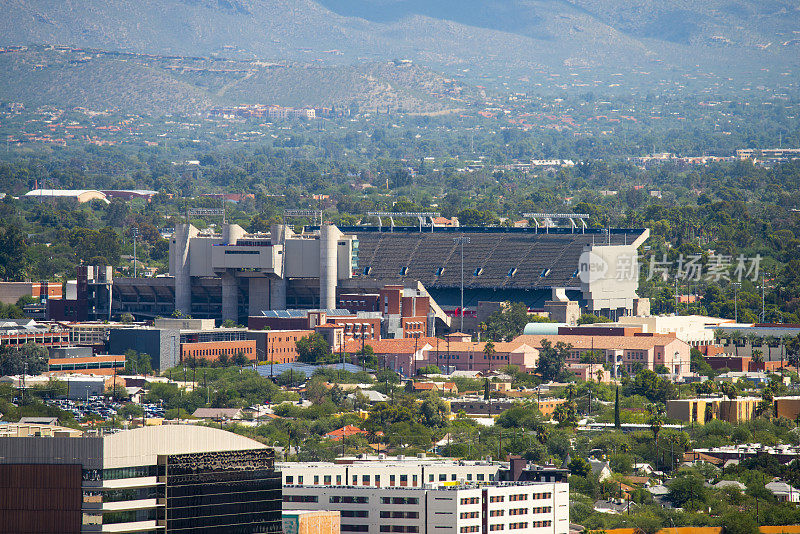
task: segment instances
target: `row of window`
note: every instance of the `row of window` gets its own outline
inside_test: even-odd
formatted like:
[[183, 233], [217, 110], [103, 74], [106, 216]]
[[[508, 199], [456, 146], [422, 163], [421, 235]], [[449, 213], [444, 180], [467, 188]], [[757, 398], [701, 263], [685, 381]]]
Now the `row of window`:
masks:
[[497, 495], [493, 496], [490, 496], [490, 497], [489, 501], [492, 503], [500, 502], [504, 502], [505, 498], [505, 496], [501, 495]]
[[[332, 485], [334, 480], [333, 475], [314, 475], [313, 480], [313, 485], [319, 485], [321, 480], [324, 485]], [[437, 477], [439, 482], [444, 482], [448, 480], [448, 475], [445, 473], [441, 473], [437, 476], [433, 474], [428, 474], [428, 481], [433, 482]], [[373, 482], [371, 475], [361, 475], [361, 485], [368, 486]], [[409, 481], [409, 475], [401, 474], [399, 477], [399, 486], [407, 486]], [[295, 482], [295, 478], [292, 474], [285, 477], [285, 485], [293, 485]], [[397, 486], [397, 475], [389, 475], [389, 486]], [[419, 484], [419, 480], [418, 475], [411, 475], [411, 485], [416, 488]], [[476, 473], [475, 480], [482, 482], [486, 480], [485, 473]], [[342, 485], [343, 479], [341, 474], [335, 475], [335, 485]], [[381, 483], [381, 475], [374, 475], [374, 484], [379, 487]], [[297, 475], [297, 485], [304, 485], [304, 475]], [[358, 486], [358, 475], [352, 475], [352, 486]], [[473, 473], [466, 473], [466, 481], [473, 481]], [[458, 476], [455, 472], [450, 475], [450, 480], [454, 481], [458, 480]], [[492, 481], [495, 477], [489, 473], [488, 480]]]
[[509, 530], [522, 529], [528, 528], [528, 522], [517, 522], [515, 523], [510, 523], [509, 526]]
[[546, 507], [535, 507], [531, 509], [531, 514], [549, 513], [552, 511], [552, 507], [548, 506], [544, 506]]
[[419, 533], [419, 526], [395, 525], [380, 525], [380, 532], [405, 533]]
[[476, 525], [472, 525], [474, 526], [465, 526], [460, 528], [460, 533], [463, 534], [475, 533], [480, 531], [480, 527]]
[[367, 496], [332, 496], [328, 499], [330, 503], [354, 503], [363, 504], [368, 503], [369, 499]]
[[462, 506], [463, 505], [474, 504], [478, 504], [479, 502], [479, 498], [477, 497], [468, 497], [464, 498], [461, 498], [460, 502]]
[[524, 515], [528, 513], [528, 509], [526, 508], [517, 508], [513, 509], [509, 509], [509, 515], [512, 516], [520, 515]]
[[235, 355], [239, 353], [248, 354], [253, 354], [253, 347], [242, 347], [240, 348], [228, 348], [206, 349], [198, 349], [188, 350], [184, 352], [184, 356], [200, 357], [209, 356], [217, 356], [222, 354], [229, 355]]
[[504, 525], [502, 524], [492, 524], [494, 525], [490, 525], [490, 531], [497, 531], [504, 530]]
[[344, 524], [340, 524], [340, 531], [345, 532], [368, 532], [370, 526], [366, 525], [360, 525]]
[[479, 516], [479, 512], [475, 511], [471, 512], [461, 512], [460, 514], [460, 518], [463, 519], [467, 519], [478, 518]]
[[310, 495], [283, 495], [283, 502], [299, 502], [318, 503], [318, 496]]
[[368, 517], [368, 511], [364, 510], [341, 510], [340, 513], [341, 517], [351, 517], [364, 518]]
[[415, 511], [409, 511], [405, 512], [401, 511], [380, 511], [380, 518], [405, 519], [419, 519], [419, 512]]
[[414, 497], [381, 497], [381, 504], [407, 505], [415, 505], [419, 504], [419, 499]]
[[503, 510], [491, 510], [489, 513], [490, 517], [499, 517], [504, 515], [505, 511]]
[[531, 496], [533, 500], [546, 499], [551, 499], [552, 497], [552, 493], [550, 492], [545, 492], [541, 493], [535, 493], [531, 494]]
[[528, 496], [527, 492], [522, 494], [513, 494], [509, 496], [509, 501], [513, 502], [520, 501], [526, 501], [528, 500]]

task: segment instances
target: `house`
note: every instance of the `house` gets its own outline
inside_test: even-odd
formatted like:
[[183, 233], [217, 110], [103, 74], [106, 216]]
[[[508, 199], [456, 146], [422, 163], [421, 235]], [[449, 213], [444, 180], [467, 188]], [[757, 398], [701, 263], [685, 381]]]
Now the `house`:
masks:
[[193, 417], [203, 419], [209, 419], [217, 421], [242, 420], [242, 409], [236, 408], [198, 408], [192, 415]]
[[454, 382], [414, 382], [414, 392], [436, 391], [442, 393], [458, 394], [458, 388]]
[[738, 481], [730, 480], [722, 480], [713, 485], [713, 487], [718, 489], [735, 488], [743, 492], [747, 489], [746, 485]]
[[779, 502], [785, 502], [796, 503], [800, 502], [800, 491], [789, 484], [778, 480], [766, 484], [765, 488], [773, 494]]
[[58, 417], [21, 417], [18, 424], [43, 425], [58, 425]]
[[372, 404], [380, 402], [385, 402], [389, 400], [388, 396], [378, 391], [366, 389], [364, 390], [358, 390], [354, 392], [347, 395], [347, 398], [351, 399], [355, 399], [358, 393], [359, 392], [364, 395], [369, 403]]
[[359, 435], [367, 434], [367, 432], [353, 425], [347, 425], [345, 426], [325, 434], [326, 437], [334, 441], [338, 441], [348, 437]]
[[588, 461], [592, 469], [592, 473], [598, 476], [600, 482], [604, 481], [612, 476], [613, 472], [608, 461], [595, 459], [590, 457]]

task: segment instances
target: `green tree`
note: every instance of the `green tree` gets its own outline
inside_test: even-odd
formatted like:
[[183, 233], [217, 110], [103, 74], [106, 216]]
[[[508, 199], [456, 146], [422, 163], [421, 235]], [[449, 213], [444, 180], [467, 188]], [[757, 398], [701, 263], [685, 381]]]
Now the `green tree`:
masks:
[[567, 356], [572, 346], [559, 341], [554, 347], [549, 340], [543, 339], [541, 342], [541, 349], [539, 353], [539, 359], [536, 371], [541, 376], [544, 381], [554, 381], [563, 379], [567, 377], [566, 364]]
[[615, 390], [614, 418], [614, 425], [617, 429], [621, 428], [620, 408], [619, 393], [619, 386], [617, 386]]
[[298, 354], [298, 360], [302, 362], [312, 364], [323, 363], [330, 360], [331, 356], [331, 351], [327, 342], [323, 336], [317, 333], [313, 333], [300, 339], [296, 342], [296, 347]]
[[571, 460], [567, 466], [570, 472], [570, 474], [583, 477], [587, 477], [591, 472], [591, 466], [587, 460], [579, 457], [576, 457]]

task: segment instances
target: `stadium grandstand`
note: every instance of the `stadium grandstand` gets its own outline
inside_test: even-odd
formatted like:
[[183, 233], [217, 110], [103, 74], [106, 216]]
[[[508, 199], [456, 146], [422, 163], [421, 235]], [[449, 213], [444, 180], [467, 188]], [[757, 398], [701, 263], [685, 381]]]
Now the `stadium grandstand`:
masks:
[[[384, 284], [420, 281], [439, 305], [448, 310], [460, 305], [462, 266], [460, 236], [466, 237], [463, 253], [464, 308], [475, 308], [479, 301], [523, 301], [532, 309], [544, 309], [544, 303], [552, 298], [553, 290], [563, 289], [568, 297], [579, 302], [581, 306], [595, 312], [619, 314], [631, 313], [638, 283], [626, 284], [626, 280], [617, 280], [618, 257], [635, 258], [637, 248], [650, 235], [646, 229], [592, 229], [550, 228], [546, 230], [534, 228], [437, 228], [433, 231], [421, 231], [416, 227], [342, 227], [342, 231], [358, 238], [358, 268], [346, 284], [361, 284], [363, 279], [372, 279]], [[602, 280], [581, 280], [581, 260], [588, 251], [598, 257], [613, 256], [606, 259], [610, 270]]]

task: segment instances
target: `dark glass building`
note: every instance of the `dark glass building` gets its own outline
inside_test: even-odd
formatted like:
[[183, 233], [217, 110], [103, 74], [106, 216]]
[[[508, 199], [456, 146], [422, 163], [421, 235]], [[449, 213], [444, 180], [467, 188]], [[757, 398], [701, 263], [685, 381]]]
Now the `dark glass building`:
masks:
[[48, 435], [10, 434], [0, 437], [0, 519], [0, 534], [116, 532], [136, 532], [142, 534], [186, 533], [209, 534], [281, 534], [282, 478], [274, 468], [274, 452], [253, 440], [218, 429], [188, 425], [170, 425], [135, 429], [106, 435], [71, 435], [67, 432], [53, 432]]

